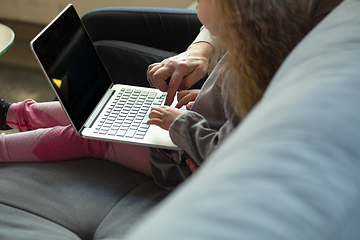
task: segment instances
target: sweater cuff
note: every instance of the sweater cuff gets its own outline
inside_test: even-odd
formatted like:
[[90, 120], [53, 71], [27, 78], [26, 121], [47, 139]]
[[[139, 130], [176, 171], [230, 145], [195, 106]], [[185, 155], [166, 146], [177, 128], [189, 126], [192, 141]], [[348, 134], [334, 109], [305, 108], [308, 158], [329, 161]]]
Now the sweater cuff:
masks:
[[184, 142], [188, 143], [190, 141], [188, 131], [188, 126], [194, 122], [199, 120], [195, 120], [193, 119], [198, 119], [197, 114], [191, 111], [186, 111], [181, 115], [174, 120], [169, 129], [169, 133], [170, 137], [174, 144], [175, 144], [184, 150], [185, 150], [183, 145]]
[[206, 42], [210, 44], [214, 47], [215, 45], [215, 37], [211, 35], [211, 34], [203, 25], [200, 30], [200, 32], [196, 38], [191, 45], [195, 44], [199, 42]]

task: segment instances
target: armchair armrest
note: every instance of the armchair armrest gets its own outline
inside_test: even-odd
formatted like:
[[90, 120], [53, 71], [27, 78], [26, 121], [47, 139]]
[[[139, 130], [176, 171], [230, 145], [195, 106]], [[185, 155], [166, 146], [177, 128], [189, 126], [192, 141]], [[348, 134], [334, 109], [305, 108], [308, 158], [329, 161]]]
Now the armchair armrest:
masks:
[[167, 51], [179, 53], [185, 51], [196, 37], [200, 30], [201, 24], [197, 17], [195, 10], [184, 9], [166, 8], [136, 7], [110, 7], [108, 8], [101, 8], [90, 11], [83, 16], [82, 20], [93, 42], [105, 40], [114, 40], [133, 43], [155, 48]]

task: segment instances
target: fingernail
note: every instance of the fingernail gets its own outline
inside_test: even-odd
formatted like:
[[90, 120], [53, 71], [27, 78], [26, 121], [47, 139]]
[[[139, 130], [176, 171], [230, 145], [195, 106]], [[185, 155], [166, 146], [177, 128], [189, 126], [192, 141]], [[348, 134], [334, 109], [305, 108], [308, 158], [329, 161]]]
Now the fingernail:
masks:
[[191, 164], [189, 160], [188, 158], [186, 161], [186, 163], [190, 168]]

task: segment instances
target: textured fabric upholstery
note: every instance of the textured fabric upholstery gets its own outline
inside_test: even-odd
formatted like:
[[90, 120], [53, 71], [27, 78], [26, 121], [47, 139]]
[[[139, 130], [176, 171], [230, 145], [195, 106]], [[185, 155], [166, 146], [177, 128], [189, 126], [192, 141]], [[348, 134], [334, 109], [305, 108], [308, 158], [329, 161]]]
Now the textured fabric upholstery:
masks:
[[[195, 10], [166, 8], [126, 7], [112, 7], [96, 9], [85, 14], [82, 18], [82, 20], [92, 40], [114, 83], [117, 83], [148, 87], [149, 85], [146, 79], [146, 72], [149, 65], [156, 62], [160, 62], [164, 59], [173, 56], [186, 50], [199, 33], [201, 24], [197, 17]], [[204, 80], [194, 85], [194, 88], [200, 88]]]
[[120, 238], [131, 225], [157, 203], [169, 193], [156, 185], [152, 179], [144, 175], [135, 172], [110, 162], [92, 159], [79, 160], [53, 163], [20, 163], [0, 164], [0, 239], [22, 239], [26, 240], [51, 239], [104, 239], [113, 237]]
[[185, 51], [195, 38], [199, 32], [201, 24], [197, 17], [195, 10], [166, 8], [127, 7], [111, 7], [107, 8], [98, 9], [89, 12], [82, 17], [82, 20], [94, 42], [105, 40], [113, 40], [133, 43], [167, 51], [179, 53]]

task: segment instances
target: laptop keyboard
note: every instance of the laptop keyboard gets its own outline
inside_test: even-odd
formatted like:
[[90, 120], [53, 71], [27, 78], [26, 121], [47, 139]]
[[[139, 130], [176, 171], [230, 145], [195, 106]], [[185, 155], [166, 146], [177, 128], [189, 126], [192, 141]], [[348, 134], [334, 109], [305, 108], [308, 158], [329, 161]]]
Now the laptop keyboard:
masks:
[[123, 88], [118, 94], [115, 99], [102, 117], [94, 132], [103, 135], [117, 136], [130, 138], [143, 139], [150, 126], [145, 123], [149, 120], [148, 115], [151, 107], [161, 106], [165, 99], [167, 93], [158, 93], [145, 90], [136, 90]]

